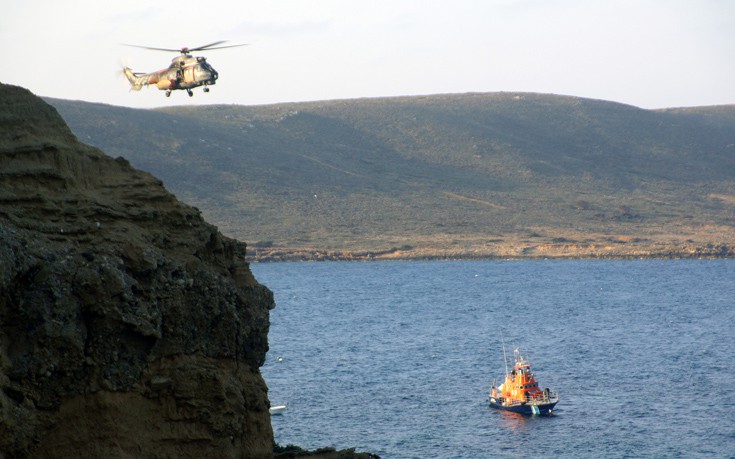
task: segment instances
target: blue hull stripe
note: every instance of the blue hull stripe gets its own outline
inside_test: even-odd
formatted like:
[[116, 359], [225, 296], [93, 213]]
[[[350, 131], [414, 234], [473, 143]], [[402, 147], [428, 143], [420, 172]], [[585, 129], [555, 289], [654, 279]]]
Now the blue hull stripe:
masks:
[[533, 415], [547, 415], [554, 407], [557, 403], [553, 403], [542, 405], [522, 405], [504, 406], [500, 404], [490, 401], [490, 406], [494, 408], [518, 413], [522, 414]]

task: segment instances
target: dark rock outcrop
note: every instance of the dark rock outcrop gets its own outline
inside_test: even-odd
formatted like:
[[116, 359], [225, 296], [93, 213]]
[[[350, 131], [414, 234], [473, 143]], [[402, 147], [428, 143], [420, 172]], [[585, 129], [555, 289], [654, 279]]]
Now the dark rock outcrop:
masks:
[[132, 168], [124, 158], [112, 159], [96, 149], [79, 143], [53, 108], [24, 89], [0, 84], [0, 451], [7, 457], [73, 457], [81, 454], [99, 457], [271, 457], [273, 437], [268, 410], [267, 388], [258, 370], [266, 358], [269, 309], [274, 306], [272, 293], [254, 279], [244, 258], [245, 245], [221, 235], [215, 227], [205, 222], [197, 210], [178, 201], [154, 176]]

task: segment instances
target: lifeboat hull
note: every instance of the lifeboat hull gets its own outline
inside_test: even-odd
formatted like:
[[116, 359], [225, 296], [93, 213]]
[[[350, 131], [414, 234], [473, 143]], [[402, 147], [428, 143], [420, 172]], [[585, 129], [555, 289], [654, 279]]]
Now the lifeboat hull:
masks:
[[503, 404], [491, 396], [489, 400], [491, 408], [514, 412], [525, 415], [551, 415], [554, 408], [558, 401], [559, 400], [545, 403], [520, 403], [520, 402], [509, 404]]

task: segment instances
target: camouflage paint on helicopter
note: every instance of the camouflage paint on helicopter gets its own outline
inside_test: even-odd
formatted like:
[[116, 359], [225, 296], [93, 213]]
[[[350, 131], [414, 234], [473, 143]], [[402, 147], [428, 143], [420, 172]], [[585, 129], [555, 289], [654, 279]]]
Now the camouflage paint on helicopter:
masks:
[[131, 89], [138, 90], [147, 85], [155, 85], [160, 90], [164, 90], [168, 98], [173, 90], [186, 90], [189, 96], [193, 96], [193, 88], [204, 86], [203, 91], [209, 93], [209, 85], [215, 85], [219, 73], [207, 62], [205, 57], [189, 55], [190, 51], [211, 50], [244, 46], [244, 44], [215, 47], [225, 41], [219, 41], [210, 44], [194, 48], [169, 49], [165, 48], [155, 48], [132, 45], [125, 45], [159, 51], [180, 52], [181, 56], [174, 57], [169, 68], [150, 73], [142, 73], [134, 72], [128, 67], [123, 67], [123, 72], [131, 85]]

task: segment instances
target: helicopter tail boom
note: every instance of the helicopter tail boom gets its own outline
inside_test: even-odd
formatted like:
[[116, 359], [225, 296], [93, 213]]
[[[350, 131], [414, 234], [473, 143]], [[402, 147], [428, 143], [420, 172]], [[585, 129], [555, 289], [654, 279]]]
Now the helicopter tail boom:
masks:
[[136, 75], [129, 67], [124, 67], [123, 72], [125, 76], [131, 84], [131, 89], [137, 91], [138, 91], [145, 85], [149, 84], [149, 78], [145, 75]]

